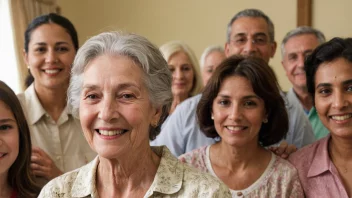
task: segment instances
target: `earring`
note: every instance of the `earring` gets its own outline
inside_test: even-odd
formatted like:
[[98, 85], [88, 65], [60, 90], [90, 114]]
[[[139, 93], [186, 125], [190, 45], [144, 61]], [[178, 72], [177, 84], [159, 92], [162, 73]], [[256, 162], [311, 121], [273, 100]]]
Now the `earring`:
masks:
[[268, 123], [268, 119], [266, 117], [264, 120], [263, 118], [263, 123]]
[[212, 114], [211, 119], [214, 120], [214, 116]]
[[27, 65], [27, 69], [30, 69], [30, 65]]
[[151, 126], [155, 128], [158, 126], [158, 121], [152, 121]]

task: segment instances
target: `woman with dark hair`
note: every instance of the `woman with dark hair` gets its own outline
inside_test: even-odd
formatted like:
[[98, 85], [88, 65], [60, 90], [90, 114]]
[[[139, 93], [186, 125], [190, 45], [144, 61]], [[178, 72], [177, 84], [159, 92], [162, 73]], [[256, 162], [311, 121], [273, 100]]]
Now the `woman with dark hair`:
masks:
[[247, 58], [233, 56], [223, 61], [208, 82], [198, 105], [197, 114], [200, 127], [206, 136], [213, 138], [220, 137], [220, 141], [214, 144], [197, 149], [180, 156], [179, 160], [217, 177], [230, 187], [233, 197], [241, 196], [248, 197], [303, 197], [303, 192], [299, 182], [297, 172], [291, 164], [269, 151], [265, 147], [279, 142], [286, 134], [288, 127], [288, 117], [275, 75], [271, 68], [261, 59], [251, 57]]
[[23, 112], [20, 103], [15, 94], [4, 82], [0, 81], [0, 162], [0, 197], [8, 197], [12, 198], [19, 197], [36, 197], [38, 196], [40, 188], [34, 184], [34, 177], [30, 172], [31, 141], [29, 129]]
[[341, 38], [335, 38], [317, 47], [313, 52], [306, 60], [305, 65], [308, 91], [313, 98], [314, 106], [320, 119], [325, 127], [329, 130], [330, 135], [318, 141], [299, 150], [290, 156], [289, 160], [297, 168], [299, 175], [306, 197], [336, 197], [345, 198], [352, 197], [352, 38], [343, 39]]
[[31, 167], [33, 172], [38, 178], [41, 185], [63, 173], [80, 167], [93, 159], [97, 155], [90, 148], [83, 136], [79, 120], [73, 117], [68, 110], [69, 107], [66, 100], [69, 83], [71, 66], [78, 49], [78, 39], [76, 31], [72, 23], [67, 19], [59, 15], [53, 14], [38, 16], [30, 23], [25, 33], [24, 54], [24, 59], [27, 65], [31, 75], [34, 79], [25, 92], [18, 95], [20, 101], [24, 110], [29, 125], [33, 147], [31, 161]]

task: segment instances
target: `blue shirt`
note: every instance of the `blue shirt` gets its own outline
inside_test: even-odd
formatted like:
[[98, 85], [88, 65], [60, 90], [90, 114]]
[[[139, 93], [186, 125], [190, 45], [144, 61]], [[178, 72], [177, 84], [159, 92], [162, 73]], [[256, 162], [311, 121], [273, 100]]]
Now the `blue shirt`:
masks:
[[[216, 139], [206, 137], [200, 129], [197, 121], [196, 110], [202, 94], [199, 94], [186, 100], [176, 107], [175, 111], [171, 114], [162, 127], [161, 132], [154, 141], [150, 142], [152, 146], [161, 145], [166, 145], [175, 156], [178, 156], [185, 153], [206, 145], [212, 144], [216, 142]], [[285, 139], [290, 144], [294, 144], [298, 149], [315, 141], [315, 139], [311, 125], [300, 104], [296, 103], [289, 103], [286, 97], [282, 94], [288, 112], [289, 122], [289, 130]]]

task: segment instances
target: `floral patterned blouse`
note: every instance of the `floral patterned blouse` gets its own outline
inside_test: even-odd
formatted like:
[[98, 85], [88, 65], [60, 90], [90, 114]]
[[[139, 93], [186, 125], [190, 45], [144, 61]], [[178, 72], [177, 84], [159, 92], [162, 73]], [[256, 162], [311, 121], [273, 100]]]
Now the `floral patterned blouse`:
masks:
[[[207, 197], [222, 198], [231, 197], [229, 190], [223, 183], [209, 174], [200, 172], [178, 161], [169, 151], [165, 145], [160, 147], [151, 147], [156, 154], [161, 157], [160, 163], [153, 182], [149, 189], [146, 193], [144, 197], [168, 197], [172, 198], [177, 197]], [[96, 157], [92, 162], [80, 168], [62, 175], [50, 181], [42, 190], [38, 198], [57, 198], [80, 197], [86, 197], [99, 198], [96, 187], [96, 173], [99, 162], [99, 157]]]
[[[264, 172], [257, 181], [245, 189], [239, 190], [234, 190], [230, 189], [233, 198], [238, 197], [266, 197], [277, 197], [288, 198], [286, 197], [299, 198], [304, 197], [303, 190], [300, 183], [297, 171], [289, 162], [277, 156], [273, 154], [269, 164]], [[183, 155], [179, 156], [179, 160], [192, 166], [204, 172], [208, 172], [217, 177], [213, 169], [210, 161], [209, 154], [210, 145], [196, 149]]]

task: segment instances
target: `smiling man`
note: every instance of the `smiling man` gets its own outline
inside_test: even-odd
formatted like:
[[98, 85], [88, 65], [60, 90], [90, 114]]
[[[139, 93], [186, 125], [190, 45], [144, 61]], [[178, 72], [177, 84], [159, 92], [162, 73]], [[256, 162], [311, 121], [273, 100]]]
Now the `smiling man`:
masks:
[[313, 28], [309, 27], [302, 26], [294, 29], [287, 33], [282, 42], [281, 46], [282, 60], [282, 64], [285, 70], [287, 76], [293, 86], [286, 95], [290, 103], [299, 102], [303, 108], [308, 117], [313, 129], [316, 140], [326, 136], [329, 132], [328, 131], [321, 122], [319, 118], [313, 105], [313, 100], [308, 92], [306, 82], [306, 76], [304, 68], [304, 62], [307, 56], [310, 55], [317, 46], [325, 42], [325, 37], [322, 32]]
[[[230, 21], [227, 28], [227, 41], [225, 45], [225, 53], [227, 57], [234, 55], [255, 56], [261, 58], [267, 62], [274, 56], [276, 49], [276, 43], [274, 39], [274, 26], [270, 18], [261, 11], [256, 9], [246, 9], [236, 14]], [[173, 113], [163, 125], [161, 133], [155, 141], [151, 142], [152, 145], [165, 145], [171, 150], [173, 154], [177, 156], [205, 145], [213, 144], [216, 140], [206, 137], [201, 131], [197, 122], [196, 111], [201, 95], [197, 95], [185, 101], [177, 107]], [[315, 140], [311, 126], [308, 120], [298, 102], [296, 103], [289, 103], [283, 93], [282, 94], [289, 117], [289, 129], [285, 139], [289, 144], [293, 144], [298, 148], [311, 143]]]

